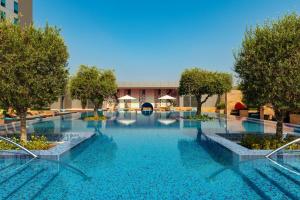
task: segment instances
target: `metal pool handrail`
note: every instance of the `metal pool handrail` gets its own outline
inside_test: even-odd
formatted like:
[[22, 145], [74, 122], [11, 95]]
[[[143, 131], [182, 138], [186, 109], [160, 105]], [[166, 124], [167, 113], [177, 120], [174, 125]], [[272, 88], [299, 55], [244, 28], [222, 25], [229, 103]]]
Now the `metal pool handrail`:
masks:
[[294, 140], [276, 149], [265, 156], [267, 158], [268, 158], [275, 153], [287, 147], [288, 146], [289, 146], [300, 141], [300, 138], [298, 138]]
[[29, 150], [17, 143], [7, 138], [0, 136], [0, 140], [3, 140], [16, 146], [23, 150], [35, 158], [39, 157], [38, 156]]
[[282, 168], [283, 169], [284, 169], [299, 176], [300, 176], [300, 173], [294, 170], [288, 168], [280, 164], [274, 160], [268, 157], [267, 158], [267, 159], [276, 165]]

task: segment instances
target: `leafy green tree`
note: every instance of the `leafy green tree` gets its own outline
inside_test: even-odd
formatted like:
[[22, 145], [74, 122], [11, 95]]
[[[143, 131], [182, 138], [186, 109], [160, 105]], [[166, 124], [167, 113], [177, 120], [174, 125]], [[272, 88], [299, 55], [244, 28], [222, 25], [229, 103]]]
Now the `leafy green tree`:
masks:
[[60, 35], [58, 29], [47, 25], [45, 28], [36, 28], [32, 26], [21, 27], [5, 21], [0, 23], [0, 105], [7, 107], [12, 107], [17, 113], [20, 118], [21, 126], [21, 140], [27, 142], [26, 121], [27, 109], [33, 107], [42, 107], [47, 106], [56, 101], [58, 96], [63, 94], [67, 80], [68, 75], [68, 71], [66, 67], [68, 56], [67, 48], [62, 37]]
[[180, 81], [179, 91], [180, 95], [193, 95], [196, 97], [197, 105], [197, 115], [201, 115], [202, 106], [208, 99], [210, 97], [214, 95], [221, 95], [229, 91], [232, 87], [232, 76], [226, 73], [216, 72], [207, 71], [199, 68], [190, 68], [192, 69], [187, 69], [182, 73]]
[[90, 77], [94, 74], [90, 74], [87, 66], [81, 65], [79, 70], [76, 75], [69, 80], [69, 90], [71, 94], [72, 99], [77, 99], [81, 101], [82, 110], [86, 108], [89, 96], [89, 92], [91, 92], [86, 88], [89, 88], [90, 81]]
[[278, 20], [266, 22], [264, 25], [254, 27], [247, 30], [241, 47], [235, 56], [235, 71], [239, 76], [241, 82], [240, 87], [244, 95], [245, 102], [250, 102], [254, 105], [261, 106], [267, 104], [272, 104], [277, 122], [276, 133], [277, 137], [282, 137], [283, 131], [283, 122], [284, 118], [289, 111], [299, 108], [300, 98], [300, 17], [294, 14], [284, 16], [284, 17]]
[[117, 92], [117, 88], [116, 79], [113, 70], [101, 70], [94, 66], [90, 67], [85, 65], [81, 65], [76, 75], [71, 78], [70, 85], [70, 89], [71, 95], [73, 99], [78, 99], [85, 102], [89, 100], [94, 104], [94, 116], [98, 118], [98, 109], [102, 106], [104, 99], [113, 96]]

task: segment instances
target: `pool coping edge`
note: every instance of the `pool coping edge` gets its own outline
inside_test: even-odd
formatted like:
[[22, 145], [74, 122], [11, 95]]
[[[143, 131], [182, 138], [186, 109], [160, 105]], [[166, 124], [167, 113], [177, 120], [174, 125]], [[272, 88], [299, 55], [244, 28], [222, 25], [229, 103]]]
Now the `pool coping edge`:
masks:
[[203, 133], [204, 136], [208, 139], [220, 145], [229, 150], [233, 153], [237, 155], [240, 161], [254, 159], [260, 158], [264, 158], [267, 154], [271, 152], [273, 150], [254, 150], [248, 149], [238, 144], [223, 137], [213, 133], [208, 133], [210, 134]]
[[[59, 143], [53, 147], [47, 150], [32, 150], [32, 152], [38, 156], [40, 158], [52, 159], [59, 160], [60, 156], [61, 156], [85, 141], [91, 138], [95, 135], [95, 132], [91, 133], [91, 132], [70, 132], [67, 134], [77, 134], [75, 135], [81, 134], [81, 137], [70, 139], [70, 140]], [[11, 157], [22, 156], [26, 156], [29, 154], [27, 154], [22, 150], [0, 150], [0, 157]]]

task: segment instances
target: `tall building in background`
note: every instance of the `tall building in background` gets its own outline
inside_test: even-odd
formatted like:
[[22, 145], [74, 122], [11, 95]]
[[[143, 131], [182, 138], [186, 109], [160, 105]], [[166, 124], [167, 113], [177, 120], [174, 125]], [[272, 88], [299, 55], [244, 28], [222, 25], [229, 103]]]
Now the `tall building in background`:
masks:
[[2, 20], [6, 19], [11, 21], [16, 24], [18, 24], [18, 23], [22, 26], [28, 25], [32, 23], [32, 0], [0, 0], [0, 20]]

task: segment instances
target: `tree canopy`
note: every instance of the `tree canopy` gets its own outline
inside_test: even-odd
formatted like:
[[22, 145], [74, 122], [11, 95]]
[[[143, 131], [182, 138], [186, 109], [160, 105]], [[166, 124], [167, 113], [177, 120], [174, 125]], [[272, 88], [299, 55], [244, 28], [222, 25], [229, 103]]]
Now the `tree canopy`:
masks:
[[104, 100], [105, 99], [114, 95], [117, 91], [117, 87], [115, 75], [112, 70], [101, 70], [94, 66], [90, 67], [85, 65], [81, 65], [76, 75], [71, 78], [70, 83], [70, 92], [73, 99], [78, 99], [86, 103], [89, 99], [94, 105], [94, 111], [95, 116], [99, 116], [97, 110], [101, 107]]
[[272, 104], [277, 120], [277, 136], [281, 136], [283, 131], [282, 126], [283, 119], [287, 112], [299, 108], [300, 104], [300, 17], [295, 14], [291, 14], [285, 16], [280, 19], [266, 22], [265, 24], [247, 30], [241, 47], [235, 56], [235, 72], [239, 75], [240, 81], [240, 88], [243, 92], [245, 101], [256, 105], [261, 106], [267, 104]]
[[229, 91], [232, 87], [232, 76], [227, 73], [215, 72], [204, 70], [200, 68], [190, 68], [192, 69], [187, 69], [182, 73], [180, 81], [179, 91], [180, 95], [195, 95], [197, 102], [197, 115], [201, 114], [201, 109], [202, 105], [206, 102], [208, 98], [216, 94], [221, 95]]
[[68, 55], [67, 48], [62, 37], [60, 35], [58, 29], [47, 25], [45, 28], [36, 28], [32, 26], [21, 27], [5, 21], [0, 23], [0, 105], [7, 107], [11, 107], [15, 109], [21, 120], [21, 139], [25, 142], [27, 137], [26, 132], [26, 117], [27, 109], [35, 106], [40, 107], [47, 106], [57, 100], [57, 97], [63, 93], [67, 82], [68, 74], [67, 63]]

